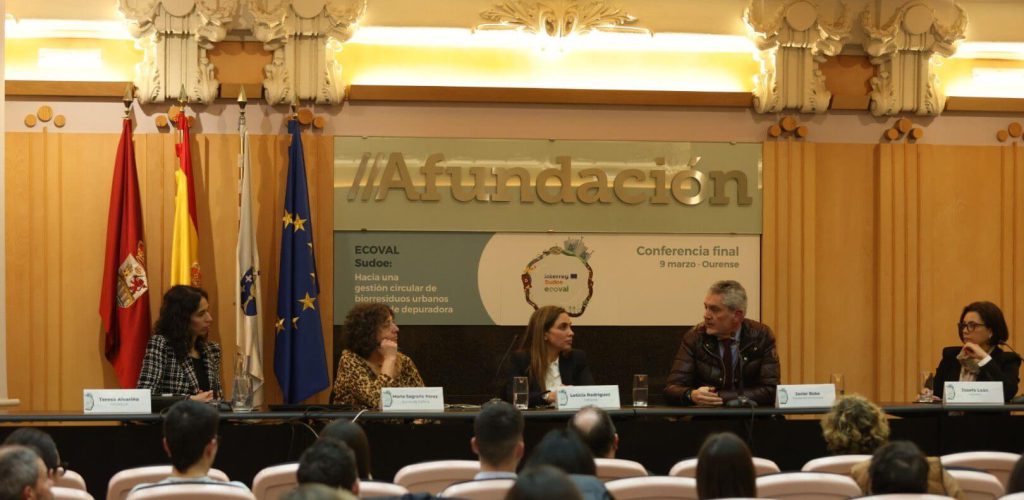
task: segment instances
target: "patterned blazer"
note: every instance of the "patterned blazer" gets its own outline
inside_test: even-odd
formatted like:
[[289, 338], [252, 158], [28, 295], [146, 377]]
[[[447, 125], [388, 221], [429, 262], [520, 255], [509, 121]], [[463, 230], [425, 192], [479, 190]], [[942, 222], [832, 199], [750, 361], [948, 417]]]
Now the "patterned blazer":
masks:
[[[153, 334], [149, 339], [137, 385], [141, 389], [150, 389], [154, 395], [170, 394], [177, 395], [197, 395], [200, 390], [195, 370], [190, 359], [178, 360], [165, 335]], [[198, 344], [204, 356], [209, 377], [209, 385], [214, 394], [215, 399], [223, 396], [220, 377], [221, 369], [221, 349], [217, 343], [208, 340]]]

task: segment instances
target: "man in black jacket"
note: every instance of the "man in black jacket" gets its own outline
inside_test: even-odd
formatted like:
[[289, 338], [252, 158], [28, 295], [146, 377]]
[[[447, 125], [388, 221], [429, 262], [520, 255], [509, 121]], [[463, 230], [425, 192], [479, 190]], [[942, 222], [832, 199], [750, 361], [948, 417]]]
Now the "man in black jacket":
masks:
[[776, 386], [779, 382], [780, 367], [774, 334], [767, 325], [745, 318], [747, 299], [746, 290], [736, 281], [727, 280], [714, 283], [710, 288], [704, 302], [704, 321], [685, 333], [667, 380], [665, 395], [668, 404], [687, 405], [718, 406], [734, 401], [745, 404], [750, 401], [763, 406], [774, 404]]

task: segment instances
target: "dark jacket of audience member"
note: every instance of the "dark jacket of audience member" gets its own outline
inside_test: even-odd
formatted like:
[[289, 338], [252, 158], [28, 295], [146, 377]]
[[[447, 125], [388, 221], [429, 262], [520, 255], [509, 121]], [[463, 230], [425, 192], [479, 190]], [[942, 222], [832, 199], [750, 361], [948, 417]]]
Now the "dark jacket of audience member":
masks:
[[505, 500], [546, 500], [550, 499], [571, 500], [583, 500], [581, 494], [569, 477], [561, 469], [548, 465], [539, 465], [530, 467], [526, 467], [518, 477], [515, 483], [505, 496]]
[[367, 436], [360, 425], [348, 420], [338, 419], [325, 427], [320, 434], [320, 438], [330, 438], [344, 442], [354, 452], [358, 474], [360, 480], [372, 480], [371, 454]]
[[558, 468], [568, 474], [585, 500], [600, 500], [612, 498], [603, 484], [596, 476], [596, 466], [591, 452], [575, 433], [564, 429], [556, 429], [547, 433], [540, 443], [535, 447], [525, 465], [527, 467], [550, 465]]
[[870, 477], [870, 494], [875, 495], [901, 493], [925, 493], [928, 488], [928, 464], [923, 454], [915, 444], [909, 441], [893, 441], [879, 448], [873, 455], [869, 471]]
[[710, 499], [736, 497], [756, 497], [756, 476], [751, 453], [747, 445], [734, 433], [727, 432], [708, 435], [699, 451], [696, 474], [698, 499]]
[[336, 488], [342, 488], [357, 495], [359, 488], [355, 455], [345, 443], [331, 438], [324, 438], [318, 440], [305, 450], [300, 457], [297, 473], [297, 480], [300, 485], [312, 483], [322, 484]]
[[1015, 464], [1010, 475], [1006, 488], [1006, 494], [1021, 492], [1024, 492], [1024, 454]]

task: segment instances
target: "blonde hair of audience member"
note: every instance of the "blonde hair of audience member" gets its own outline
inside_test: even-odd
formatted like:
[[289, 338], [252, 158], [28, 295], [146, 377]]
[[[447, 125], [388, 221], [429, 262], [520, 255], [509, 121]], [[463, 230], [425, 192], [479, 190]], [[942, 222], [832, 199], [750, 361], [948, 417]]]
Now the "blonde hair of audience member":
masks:
[[698, 455], [696, 476], [698, 498], [702, 500], [735, 497], [756, 497], [756, 476], [751, 453], [747, 445], [731, 431], [709, 435], [702, 445]]
[[529, 376], [537, 381], [537, 384], [541, 391], [546, 391], [553, 388], [545, 387], [544, 378], [547, 368], [560, 353], [554, 353], [548, 352], [551, 348], [545, 337], [547, 332], [551, 329], [561, 315], [568, 312], [560, 306], [543, 306], [534, 311], [527, 325], [525, 334], [519, 345], [519, 349], [530, 353], [530, 361]]
[[870, 454], [888, 441], [890, 430], [886, 415], [878, 406], [859, 395], [849, 395], [838, 398], [829, 412], [821, 421], [821, 425], [824, 439], [830, 452], [837, 455], [846, 454]]

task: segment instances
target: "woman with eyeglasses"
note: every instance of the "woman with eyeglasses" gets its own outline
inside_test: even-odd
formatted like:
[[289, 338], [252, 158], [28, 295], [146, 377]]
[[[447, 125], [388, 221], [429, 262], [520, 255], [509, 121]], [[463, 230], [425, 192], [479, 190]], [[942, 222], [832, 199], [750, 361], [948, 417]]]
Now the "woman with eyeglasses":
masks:
[[999, 381], [1003, 383], [1004, 402], [1009, 400], [1017, 393], [1021, 358], [1016, 352], [1002, 349], [1008, 339], [1008, 328], [1001, 309], [990, 301], [972, 302], [964, 308], [957, 325], [959, 337], [963, 345], [944, 348], [934, 379], [934, 395], [937, 400], [942, 400], [945, 381]]
[[331, 399], [333, 404], [349, 404], [355, 409], [380, 409], [381, 387], [423, 387], [424, 383], [415, 365], [411, 359], [398, 351], [398, 335], [399, 329], [394, 320], [394, 312], [388, 305], [379, 303], [360, 303], [353, 307], [347, 315], [343, 326], [347, 341], [347, 347], [340, 356]]

